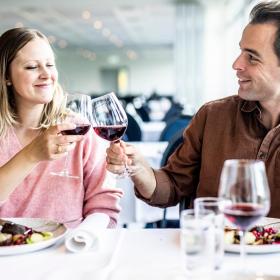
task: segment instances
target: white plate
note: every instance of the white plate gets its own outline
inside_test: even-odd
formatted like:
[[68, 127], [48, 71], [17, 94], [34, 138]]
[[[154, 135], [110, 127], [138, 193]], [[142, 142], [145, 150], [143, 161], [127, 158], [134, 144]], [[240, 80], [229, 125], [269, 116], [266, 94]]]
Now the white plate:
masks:
[[0, 246], [0, 255], [10, 255], [26, 253], [35, 251], [43, 249], [48, 247], [54, 244], [60, 240], [66, 235], [67, 229], [64, 225], [51, 221], [38, 218], [7, 218], [7, 220], [29, 227], [36, 229], [40, 231], [51, 231], [53, 234], [53, 238], [36, 243], [32, 244], [28, 244], [9, 246]]
[[[268, 244], [266, 245], [246, 245], [245, 248], [245, 252], [251, 254], [260, 254], [273, 253], [280, 252], [280, 244]], [[269, 223], [274, 223], [270, 226], [280, 230], [280, 223], [279, 219], [272, 219], [266, 218], [266, 221], [263, 221], [262, 225], [266, 226], [266, 225], [270, 227]], [[240, 251], [240, 245], [238, 244], [225, 244], [225, 251], [228, 252], [239, 253]]]

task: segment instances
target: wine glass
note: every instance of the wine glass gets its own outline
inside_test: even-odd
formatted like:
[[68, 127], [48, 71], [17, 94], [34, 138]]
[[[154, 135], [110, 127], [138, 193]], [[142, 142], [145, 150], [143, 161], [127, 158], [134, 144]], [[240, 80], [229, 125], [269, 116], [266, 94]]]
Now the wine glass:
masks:
[[[90, 96], [82, 94], [66, 94], [64, 99], [64, 103], [65, 111], [57, 118], [56, 122], [57, 124], [62, 123], [75, 123], [76, 127], [77, 128], [65, 130], [59, 132], [63, 135], [82, 135], [86, 134], [89, 130], [91, 125], [90, 123], [91, 117], [91, 110], [90, 103], [91, 105], [91, 100]], [[64, 164], [63, 170], [56, 172], [51, 172], [51, 175], [66, 177], [75, 179], [79, 179], [79, 176], [77, 175], [70, 174], [68, 167], [69, 159], [69, 155], [67, 154]], [[58, 149], [60, 148], [58, 145]]]
[[257, 160], [234, 159], [230, 160], [225, 160], [220, 179], [219, 196], [222, 200], [220, 207], [226, 219], [234, 225], [240, 230], [240, 254], [242, 263], [244, 267], [245, 255], [245, 242], [244, 238], [246, 231], [256, 224], [259, 219], [267, 214], [270, 208], [270, 195], [264, 162]]
[[[92, 100], [92, 115], [93, 119], [92, 121], [92, 125], [95, 132], [98, 136], [108, 141], [113, 142], [118, 142], [124, 134], [128, 125], [128, 121], [126, 113], [121, 103], [113, 92], [101, 96], [93, 99]], [[125, 169], [123, 173], [118, 175], [121, 177], [130, 176], [132, 171], [125, 162]]]

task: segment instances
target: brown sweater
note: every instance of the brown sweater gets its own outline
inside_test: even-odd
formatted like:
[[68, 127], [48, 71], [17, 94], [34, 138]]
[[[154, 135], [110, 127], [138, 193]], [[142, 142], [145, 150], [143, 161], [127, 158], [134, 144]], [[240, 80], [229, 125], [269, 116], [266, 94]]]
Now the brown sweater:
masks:
[[204, 196], [217, 196], [218, 191], [220, 174], [223, 164], [226, 159], [260, 159], [265, 162], [271, 194], [271, 208], [268, 216], [280, 218], [280, 125], [268, 131], [261, 122], [261, 109], [257, 102], [243, 100], [236, 96], [232, 96], [222, 99], [210, 102], [201, 107], [184, 132], [184, 143], [174, 153], [169, 159], [168, 164], [160, 170], [154, 170], [157, 182], [157, 186], [150, 200], [144, 200], [136, 190], [136, 195], [151, 205], [163, 207], [171, 206], [176, 204], [181, 200], [183, 196], [199, 197]]

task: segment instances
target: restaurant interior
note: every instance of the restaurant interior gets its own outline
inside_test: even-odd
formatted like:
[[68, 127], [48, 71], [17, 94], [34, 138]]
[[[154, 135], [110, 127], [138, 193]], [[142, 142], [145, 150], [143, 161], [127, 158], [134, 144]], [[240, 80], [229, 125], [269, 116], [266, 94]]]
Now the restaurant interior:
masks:
[[[42, 31], [47, 37], [55, 53], [60, 82], [66, 92], [86, 94], [92, 99], [114, 91], [126, 110], [128, 121], [127, 129], [122, 139], [138, 148], [153, 168], [159, 168], [165, 165], [169, 157], [183, 141], [183, 131], [187, 127], [193, 116], [204, 103], [237, 93], [238, 83], [232, 64], [240, 52], [239, 43], [243, 29], [247, 23], [250, 10], [260, 0], [79, 0], [44, 0], [0, 0], [0, 34], [12, 27], [30, 27]], [[255, 280], [280, 279], [279, 256], [279, 248], [268, 249], [264, 258], [262, 252], [250, 250], [246, 257], [247, 268], [254, 268], [254, 274], [241, 275], [235, 264], [239, 261], [239, 250], [231, 249], [224, 255], [222, 269], [216, 269], [214, 274], [199, 276], [187, 275], [181, 273], [179, 240], [180, 216], [182, 204], [167, 208], [154, 207], [150, 206], [135, 196], [132, 181], [128, 178], [119, 178], [115, 184], [125, 192], [121, 200], [121, 209], [118, 226], [115, 232], [100, 230], [96, 233], [94, 246], [88, 251], [87, 240], [83, 242], [83, 248], [68, 252], [61, 237], [65, 237], [64, 227], [59, 229], [57, 241], [44, 246], [1, 253], [0, 247], [0, 266], [6, 278], [17, 267], [11, 279], [17, 279], [24, 274], [29, 279], [112, 279], [233, 279], [250, 279]]]

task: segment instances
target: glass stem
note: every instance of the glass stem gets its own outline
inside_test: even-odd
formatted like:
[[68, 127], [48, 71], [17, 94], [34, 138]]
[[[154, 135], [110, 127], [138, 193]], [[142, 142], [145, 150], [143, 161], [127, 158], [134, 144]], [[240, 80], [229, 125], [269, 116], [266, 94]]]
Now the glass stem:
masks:
[[246, 270], [246, 266], [245, 262], [246, 260], [245, 241], [245, 237], [246, 231], [244, 230], [240, 230], [240, 256], [241, 266], [243, 270]]
[[[124, 164], [125, 169], [124, 170], [122, 174], [117, 175], [118, 178], [122, 178], [129, 177], [130, 175], [130, 169], [127, 163], [127, 159], [125, 159]], [[120, 139], [119, 139], [114, 142], [116, 143], [120, 143]]]

